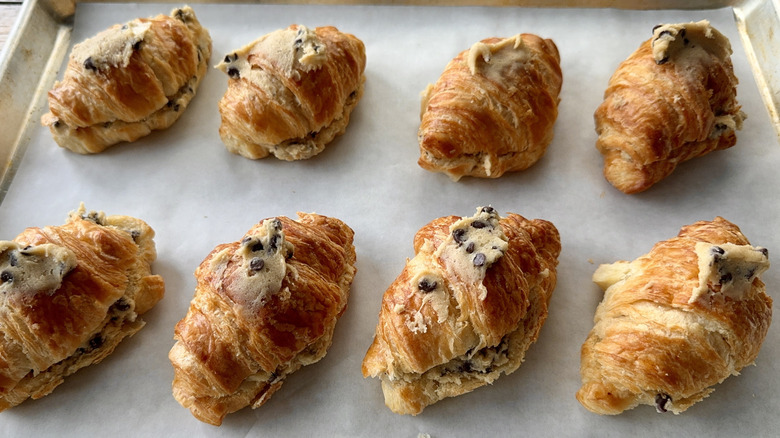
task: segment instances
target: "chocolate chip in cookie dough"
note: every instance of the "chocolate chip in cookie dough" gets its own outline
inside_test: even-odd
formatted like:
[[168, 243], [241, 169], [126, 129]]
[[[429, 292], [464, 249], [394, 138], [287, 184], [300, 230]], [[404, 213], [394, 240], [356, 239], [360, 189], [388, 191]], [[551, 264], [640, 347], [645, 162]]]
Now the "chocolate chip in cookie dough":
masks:
[[238, 69], [234, 67], [230, 67], [227, 72], [229, 77], [235, 79], [239, 79], [240, 77], [240, 73]]
[[96, 66], [95, 66], [93, 62], [92, 57], [88, 57], [84, 62], [83, 64], [85, 69], [93, 71], [97, 71], [98, 70]]
[[655, 397], [655, 403], [656, 409], [658, 413], [663, 413], [667, 412], [667, 407], [666, 409], [667, 403], [671, 401], [671, 397], [667, 394], [663, 393], [658, 393]]
[[478, 220], [476, 220], [472, 222], [471, 226], [477, 229], [479, 229], [487, 227], [488, 225], [486, 222]]
[[139, 40], [135, 42], [132, 47], [134, 51], [138, 51], [141, 49], [143, 40]]
[[258, 271], [264, 268], [264, 260], [258, 257], [255, 257], [251, 259], [249, 264], [250, 270], [254, 271]]
[[438, 285], [436, 281], [427, 279], [428, 278], [424, 278], [419, 281], [418, 286], [419, 290], [426, 293], [431, 292], [436, 289]]
[[486, 257], [484, 253], [477, 253], [474, 257], [473, 262], [474, 266], [479, 267], [484, 266], [486, 262]]
[[466, 252], [470, 254], [474, 252], [475, 248], [475, 243], [470, 241], [466, 248]]
[[11, 272], [7, 271], [3, 271], [0, 275], [0, 282], [4, 283], [9, 282], [13, 282], [14, 278], [13, 274]]
[[459, 228], [452, 231], [452, 235], [454, 239], [457, 243], [461, 244], [466, 241], [465, 233], [466, 235], [466, 230], [461, 228]]

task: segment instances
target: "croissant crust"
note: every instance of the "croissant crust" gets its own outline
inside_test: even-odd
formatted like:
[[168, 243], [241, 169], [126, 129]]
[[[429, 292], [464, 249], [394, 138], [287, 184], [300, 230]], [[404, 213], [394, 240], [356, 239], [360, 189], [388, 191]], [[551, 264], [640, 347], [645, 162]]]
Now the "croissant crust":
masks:
[[229, 75], [228, 88], [219, 104], [221, 117], [220, 136], [229, 151], [255, 160], [271, 155], [286, 161], [306, 159], [318, 154], [337, 136], [344, 133], [352, 112], [363, 93], [366, 61], [365, 48], [361, 40], [332, 26], [321, 27], [311, 30], [301, 25], [293, 25], [285, 29], [275, 31], [226, 56], [217, 68]]
[[[617, 414], [641, 404], [655, 406], [659, 412], [682, 412], [711, 393], [714, 385], [733, 375], [756, 359], [771, 322], [772, 303], [758, 274], [769, 266], [766, 249], [752, 247], [736, 225], [718, 216], [714, 221], [702, 221], [683, 227], [677, 237], [657, 243], [650, 252], [632, 261], [600, 266], [593, 278], [605, 291], [604, 299], [595, 312], [594, 326], [581, 349], [581, 366], [582, 386], [576, 395], [584, 407], [598, 414]], [[743, 287], [739, 293], [727, 293], [729, 288], [734, 291], [740, 281]], [[711, 279], [706, 275], [709, 270], [715, 275]]]
[[106, 216], [101, 213], [88, 213], [82, 208], [71, 214], [65, 225], [26, 229], [11, 242], [1, 242], [0, 262], [2, 266], [0, 304], [0, 411], [16, 406], [28, 398], [38, 399], [52, 392], [67, 376], [88, 365], [99, 362], [111, 353], [122, 339], [139, 331], [145, 323], [138, 317], [153, 307], [164, 296], [164, 282], [160, 276], [151, 274], [150, 265], [156, 257], [153, 231], [144, 221], [126, 216]]
[[450, 61], [438, 81], [423, 92], [421, 122], [418, 134], [420, 149], [419, 165], [426, 170], [443, 172], [455, 181], [464, 176], [496, 178], [507, 172], [526, 169], [539, 160], [552, 140], [562, 82], [559, 53], [554, 41], [531, 34], [521, 34], [510, 38], [489, 38], [479, 42]]
[[[336, 322], [346, 308], [350, 285], [356, 271], [352, 229], [338, 219], [312, 214], [299, 214], [298, 222], [285, 217], [265, 219], [250, 229], [241, 241], [219, 245], [206, 257], [194, 273], [198, 284], [187, 314], [175, 327], [175, 344], [169, 354], [175, 373], [172, 386], [174, 398], [199, 420], [219, 426], [227, 414], [249, 406], [256, 408], [265, 403], [281, 386], [287, 376], [301, 367], [321, 360], [331, 343]], [[281, 268], [278, 275], [270, 272]], [[264, 264], [256, 261], [264, 257]]]
[[48, 94], [50, 112], [41, 117], [43, 125], [48, 126], [55, 140], [60, 146], [81, 154], [98, 153], [110, 146], [123, 141], [132, 142], [154, 130], [166, 129], [178, 119], [190, 103], [206, 70], [211, 53], [211, 40], [207, 30], [202, 27], [190, 6], [172, 10], [171, 16], [161, 15], [151, 18], [138, 18], [122, 25], [118, 24], [73, 47], [62, 82], [56, 82]]
[[731, 48], [729, 40], [705, 21], [701, 22], [658, 26], [654, 31], [654, 36], [646, 41], [627, 59], [621, 63], [610, 80], [604, 95], [604, 101], [597, 109], [594, 116], [598, 138], [596, 146], [604, 157], [604, 176], [617, 189], [629, 194], [643, 191], [670, 175], [678, 164], [713, 151], [729, 148], [736, 143], [736, 130], [740, 129], [745, 118], [736, 100], [737, 81], [730, 58]]
[[[363, 376], [380, 377], [386, 405], [396, 413], [417, 415], [427, 406], [445, 398], [466, 393], [492, 382], [502, 374], [509, 374], [519, 367], [529, 346], [536, 340], [547, 315], [547, 306], [556, 282], [556, 268], [560, 245], [559, 234], [552, 224], [543, 220], [528, 220], [517, 214], [510, 213], [498, 222], [507, 240], [506, 250], [501, 257], [485, 270], [484, 278], [476, 283], [462, 273], [448, 270], [456, 264], [436, 250], [451, 237], [451, 227], [462, 218], [452, 216], [436, 219], [419, 230], [414, 239], [415, 257], [408, 261], [403, 271], [384, 294], [374, 339], [363, 360]], [[464, 242], [463, 248], [467, 251], [471, 243]]]

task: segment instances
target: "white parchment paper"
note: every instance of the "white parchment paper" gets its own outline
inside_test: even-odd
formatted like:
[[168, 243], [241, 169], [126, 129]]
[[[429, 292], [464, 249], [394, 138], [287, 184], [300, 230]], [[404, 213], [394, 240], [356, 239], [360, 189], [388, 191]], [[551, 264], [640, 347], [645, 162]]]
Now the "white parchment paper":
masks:
[[[87, 208], [142, 218], [157, 231], [158, 259], [153, 268], [166, 279], [166, 297], [144, 317], [148, 325], [100, 364], [79, 371], [44, 399], [28, 401], [0, 415], [0, 436], [383, 436], [414, 437], [423, 432], [435, 437], [514, 436], [773, 436], [780, 422], [779, 323], [772, 326], [755, 366], [723, 382], [710, 397], [679, 416], [658, 414], [647, 405], [614, 417], [601, 417], [582, 408], [573, 396], [579, 387], [579, 349], [592, 325], [593, 312], [602, 295], [590, 278], [597, 265], [643, 255], [656, 242], [676, 235], [681, 226], [720, 215], [738, 224], [753, 244], [770, 248], [770, 258], [779, 254], [780, 148], [744, 55], [731, 11], [649, 11], [456, 7], [216, 5], [196, 4], [194, 10], [213, 38], [212, 66], [233, 50], [270, 31], [295, 23], [314, 26], [333, 25], [364, 40], [367, 52], [366, 90], [345, 133], [314, 159], [290, 164], [270, 158], [255, 162], [227, 152], [219, 139], [217, 103], [226, 89], [227, 76], [211, 68], [187, 111], [173, 127], [130, 144], [120, 144], [97, 156], [80, 156], [57, 147], [44, 127], [36, 131], [0, 210], [0, 238], [11, 239], [28, 226], [59, 225], [82, 200]], [[563, 247], [548, 320], [521, 369], [490, 386], [430, 406], [418, 417], [396, 415], [384, 406], [379, 381], [361, 377], [360, 364], [373, 336], [382, 294], [412, 255], [412, 236], [425, 223], [444, 214], [471, 215], [477, 206], [490, 204], [499, 210], [552, 221], [560, 230]], [[262, 218], [279, 215], [294, 216], [297, 210], [339, 217], [354, 229], [359, 266], [347, 311], [337, 325], [333, 344], [324, 360], [295, 372], [263, 408], [230, 414], [220, 428], [198, 422], [170, 394], [173, 371], [167, 357], [175, 324], [186, 312], [195, 287], [194, 269], [215, 245], [236, 240]], [[738, 97], [748, 117], [735, 147], [681, 165], [673, 175], [643, 194], [628, 196], [617, 191], [603, 179], [592, 116], [613, 71], [662, 22], [684, 22], [708, 19], [733, 42], [735, 73], [741, 80]], [[436, 80], [451, 57], [483, 38], [529, 31], [554, 40], [560, 50], [564, 81], [554, 139], [545, 157], [529, 170], [493, 180], [466, 178], [456, 183], [418, 167], [419, 92]], [[72, 41], [78, 42], [115, 23], [171, 11], [173, 5], [79, 4]], [[770, 294], [779, 299], [780, 270], [774, 266], [763, 276]]]

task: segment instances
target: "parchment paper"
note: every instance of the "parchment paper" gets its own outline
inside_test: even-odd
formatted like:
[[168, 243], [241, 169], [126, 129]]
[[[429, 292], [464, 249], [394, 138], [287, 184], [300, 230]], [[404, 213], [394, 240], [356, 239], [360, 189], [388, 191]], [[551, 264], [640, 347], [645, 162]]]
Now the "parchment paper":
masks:
[[[745, 57], [730, 11], [648, 11], [458, 7], [194, 5], [194, 10], [213, 38], [212, 66], [233, 50], [270, 31], [298, 22], [307, 26], [334, 25], [363, 39], [367, 50], [366, 90], [345, 133], [314, 159], [290, 164], [270, 158], [255, 162], [227, 152], [219, 139], [217, 103], [226, 89], [227, 76], [211, 68], [187, 111], [172, 128], [94, 156], [79, 156], [57, 147], [44, 127], [35, 133], [0, 211], [0, 238], [11, 239], [28, 226], [60, 225], [82, 200], [87, 208], [143, 218], [157, 231], [158, 259], [153, 268], [166, 279], [166, 297], [144, 317], [148, 325], [101, 363], [79, 371], [46, 398], [31, 400], [0, 415], [0, 436], [383, 436], [416, 437], [420, 432], [436, 437], [517, 436], [774, 436], [779, 425], [778, 325], [773, 325], [755, 365], [724, 381], [710, 397], [681, 415], [659, 414], [646, 405], [612, 418], [588, 413], [573, 397], [579, 386], [579, 349], [592, 325], [593, 311], [603, 295], [590, 277], [598, 265], [645, 254], [655, 242], [674, 236], [681, 226], [720, 215], [740, 225], [753, 244], [770, 248], [770, 258], [780, 251], [778, 195], [780, 191], [780, 149]], [[416, 417], [396, 415], [384, 406], [379, 380], [362, 378], [360, 364], [373, 336], [382, 294], [412, 255], [412, 236], [421, 226], [440, 215], [472, 215], [476, 207], [490, 204], [499, 210], [552, 221], [560, 230], [563, 247], [549, 317], [520, 370], [472, 393], [435, 404]], [[294, 216], [297, 210], [340, 217], [355, 230], [358, 266], [348, 309], [337, 326], [332, 347], [324, 359], [293, 374], [263, 408], [230, 414], [219, 429], [195, 420], [170, 394], [173, 371], [167, 357], [175, 324], [186, 312], [195, 287], [194, 269], [215, 245], [236, 240], [262, 218], [279, 215]], [[603, 178], [592, 117], [613, 70], [647, 37], [656, 23], [695, 21], [706, 18], [731, 39], [736, 74], [741, 80], [738, 97], [748, 117], [735, 147], [681, 165], [673, 175], [643, 194], [628, 196], [611, 187]], [[491, 36], [509, 36], [526, 31], [553, 39], [560, 50], [564, 81], [554, 139], [545, 157], [529, 170], [493, 180], [466, 178], [456, 183], [418, 167], [419, 93], [439, 76], [448, 60], [476, 41]], [[79, 4], [72, 41], [78, 42], [115, 23], [171, 11], [173, 5]], [[763, 277], [770, 295], [780, 299], [778, 267], [772, 267]]]

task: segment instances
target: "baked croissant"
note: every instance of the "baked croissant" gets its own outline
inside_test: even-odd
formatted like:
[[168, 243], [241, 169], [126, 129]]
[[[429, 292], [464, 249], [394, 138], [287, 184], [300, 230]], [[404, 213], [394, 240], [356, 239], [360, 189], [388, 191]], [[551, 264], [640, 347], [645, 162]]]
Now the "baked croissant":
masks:
[[293, 25], [287, 28], [270, 33], [228, 55], [215, 67], [229, 75], [228, 88], [219, 105], [222, 121], [219, 132], [223, 142], [229, 151], [252, 159], [264, 158], [270, 154], [287, 161], [306, 159], [318, 154], [336, 137], [345, 131], [352, 111], [362, 95], [365, 81], [364, 71], [366, 63], [365, 48], [361, 40], [334, 27], [319, 27], [313, 30], [301, 25]]
[[532, 34], [520, 34], [510, 38], [491, 38], [480, 41], [451, 60], [435, 85], [431, 85], [422, 93], [421, 124], [418, 133], [420, 149], [419, 165], [427, 170], [446, 173], [454, 181], [465, 175], [478, 177], [497, 178], [506, 172], [527, 169], [542, 157], [553, 137], [553, 126], [556, 119], [562, 80], [558, 49], [552, 40], [544, 39]]
[[190, 6], [172, 10], [171, 16], [159, 15], [153, 18], [139, 18], [121, 25], [116, 25], [74, 46], [62, 82], [56, 82], [48, 94], [50, 112], [41, 117], [43, 125], [48, 126], [55, 140], [60, 146], [81, 154], [98, 153], [110, 146], [123, 141], [132, 142], [154, 130], [165, 129], [174, 123], [188, 106], [205, 72], [211, 53], [211, 40], [209, 34], [200, 24]]
[[86, 212], [82, 204], [79, 210], [72, 212], [64, 225], [26, 229], [12, 241], [0, 241], [0, 411], [16, 406], [29, 398], [37, 399], [49, 394], [69, 375], [88, 365], [99, 362], [111, 353], [123, 338], [133, 335], [145, 324], [138, 316], [149, 310], [164, 296], [164, 282], [160, 276], [151, 274], [150, 265], [156, 258], [153, 230], [142, 220], [125, 216], [106, 216], [101, 212]]
[[653, 37], [643, 43], [629, 58], [622, 62], [610, 80], [602, 103], [595, 112], [595, 121], [598, 138], [596, 146], [604, 157], [604, 176], [617, 189], [629, 194], [644, 191], [672, 173], [679, 163], [718, 150], [729, 148], [736, 143], [736, 130], [740, 129], [745, 116], [736, 100], [736, 88], [738, 81], [734, 74], [730, 56], [732, 52], [729, 40], [705, 21], [693, 23], [658, 25], [653, 32]]
[[219, 426], [227, 414], [249, 406], [256, 408], [264, 404], [281, 386], [287, 376], [303, 366], [317, 362], [324, 356], [332, 340], [335, 324], [346, 308], [350, 285], [356, 272], [352, 230], [340, 220], [320, 215], [299, 213], [298, 222], [284, 217], [268, 218], [252, 227], [240, 241], [216, 246], [196, 270], [197, 287], [187, 315], [175, 326], [175, 344], [168, 355], [176, 372], [172, 385], [174, 398], [200, 421]]
[[417, 415], [427, 406], [445, 398], [464, 394], [494, 381], [502, 374], [509, 374], [519, 367], [529, 346], [536, 340], [547, 315], [548, 302], [556, 283], [557, 258], [561, 249], [558, 231], [551, 223], [543, 220], [528, 220], [512, 212], [502, 219], [492, 207], [482, 207], [474, 217], [462, 218], [452, 216], [436, 219], [419, 230], [414, 238], [415, 255], [384, 294], [374, 339], [363, 360], [362, 371], [365, 377], [380, 377], [386, 405], [395, 413]]
[[759, 276], [770, 265], [766, 248], [752, 247], [736, 225], [718, 216], [713, 222], [702, 221], [683, 227], [677, 237], [657, 243], [649, 253], [632, 261], [599, 266], [592, 278], [606, 293], [596, 311], [594, 326], [581, 350], [582, 386], [576, 397], [587, 409], [600, 414], [617, 414], [641, 404], [654, 405], [659, 412], [671, 411], [678, 414], [710, 394], [713, 386], [755, 361], [771, 321], [772, 303]]

